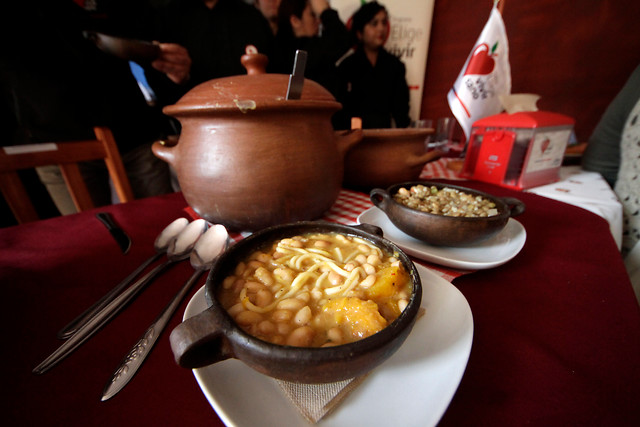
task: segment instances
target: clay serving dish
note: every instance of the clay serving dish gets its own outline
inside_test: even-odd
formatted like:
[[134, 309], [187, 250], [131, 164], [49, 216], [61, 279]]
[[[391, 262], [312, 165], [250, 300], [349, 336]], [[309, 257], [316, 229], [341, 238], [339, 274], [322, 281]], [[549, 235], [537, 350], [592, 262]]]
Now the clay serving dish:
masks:
[[426, 151], [426, 138], [433, 133], [433, 129], [425, 128], [394, 128], [392, 129], [364, 129], [362, 141], [348, 150], [345, 159], [344, 186], [351, 188], [368, 191], [376, 187], [386, 188], [394, 183], [419, 179], [420, 174], [425, 164], [441, 157], [443, 153], [436, 151]]
[[[393, 354], [405, 340], [414, 325], [422, 297], [422, 287], [418, 271], [405, 253], [393, 243], [377, 235], [365, 230], [369, 229], [381, 234], [380, 228], [367, 225], [355, 227], [325, 222], [299, 222], [272, 227], [253, 234], [233, 246], [221, 256], [210, 272], [206, 283], [205, 294], [209, 309], [183, 322], [172, 331], [170, 338], [172, 349], [178, 365], [187, 368], [198, 368], [230, 358], [238, 359], [257, 371], [272, 377], [298, 383], [322, 383], [338, 381], [361, 375], [373, 369]], [[413, 293], [408, 305], [399, 317], [384, 329], [373, 335], [353, 343], [323, 348], [307, 348], [272, 344], [247, 334], [237, 325], [215, 298], [216, 291], [223, 281], [233, 270], [238, 262], [244, 260], [257, 249], [276, 240], [311, 232], [338, 232], [343, 234], [360, 236], [388, 252], [395, 253], [410, 276], [413, 284]]]
[[320, 218], [336, 200], [342, 184], [344, 165], [344, 152], [361, 139], [361, 130], [336, 135], [331, 124], [331, 117], [341, 106], [327, 90], [311, 80], [305, 80], [300, 99], [286, 99], [289, 76], [281, 74], [262, 74], [265, 55], [247, 54], [242, 57], [249, 74], [216, 79], [200, 84], [187, 93], [174, 105], [165, 107], [163, 111], [181, 121], [182, 129], [177, 145], [171, 146], [157, 142], [152, 147], [154, 154], [174, 167], [183, 194], [187, 202], [201, 217], [236, 231], [254, 231], [277, 224]]
[[[445, 246], [467, 246], [488, 239], [501, 231], [506, 225], [510, 217], [514, 217], [524, 212], [526, 206], [519, 199], [508, 197], [498, 197], [469, 188], [435, 182], [423, 181], [413, 181], [395, 184], [385, 189], [373, 189], [370, 193], [370, 199], [379, 208], [385, 212], [391, 222], [399, 229], [411, 236], [432, 245]], [[410, 208], [394, 200], [393, 195], [402, 187], [408, 188], [418, 184], [437, 187], [439, 190], [445, 187], [459, 190], [468, 194], [481, 196], [494, 202], [499, 214], [489, 217], [454, 217], [429, 213]]]

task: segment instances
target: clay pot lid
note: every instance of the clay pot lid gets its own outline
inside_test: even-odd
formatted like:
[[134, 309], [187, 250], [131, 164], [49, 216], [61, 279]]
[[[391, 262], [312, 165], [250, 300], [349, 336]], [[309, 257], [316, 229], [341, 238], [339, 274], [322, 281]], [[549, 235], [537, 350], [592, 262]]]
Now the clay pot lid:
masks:
[[263, 71], [266, 64], [266, 56], [257, 53], [243, 55], [242, 61], [248, 71], [248, 75], [240, 75], [214, 79], [197, 85], [182, 97], [176, 104], [168, 106], [163, 109], [164, 113], [173, 116], [196, 114], [211, 112], [236, 111], [244, 114], [266, 108], [271, 109], [318, 109], [339, 110], [341, 106], [329, 91], [319, 84], [306, 78], [300, 99], [292, 100], [285, 99], [289, 82], [289, 75], [281, 74], [268, 74]]

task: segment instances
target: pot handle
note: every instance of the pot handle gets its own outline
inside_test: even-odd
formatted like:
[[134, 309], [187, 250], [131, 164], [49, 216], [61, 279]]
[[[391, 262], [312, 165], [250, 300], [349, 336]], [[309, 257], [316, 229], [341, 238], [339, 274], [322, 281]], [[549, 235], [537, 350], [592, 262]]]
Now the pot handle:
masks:
[[410, 155], [406, 160], [406, 166], [411, 167], [425, 164], [429, 162], [434, 161], [440, 158], [444, 155], [444, 152], [437, 150], [433, 150], [425, 153], [421, 155]]
[[502, 197], [501, 200], [509, 207], [510, 211], [510, 216], [515, 217], [525, 212], [526, 205], [521, 201], [519, 199], [511, 197]]
[[176, 137], [171, 137], [166, 140], [155, 141], [152, 145], [151, 149], [155, 156], [168, 163], [174, 166], [175, 158], [174, 148], [177, 144], [178, 141]]
[[370, 191], [370, 199], [375, 206], [386, 212], [387, 207], [391, 200], [389, 193], [385, 190], [379, 188], [375, 188]]
[[352, 226], [353, 228], [361, 230], [366, 232], [380, 237], [384, 237], [382, 228], [379, 227], [372, 224], [371, 224], [364, 223]]
[[337, 140], [337, 144], [340, 155], [344, 156], [349, 149], [358, 143], [363, 139], [363, 133], [362, 129], [350, 129], [352, 130], [340, 131], [336, 131], [335, 133]]
[[247, 71], [247, 75], [255, 75], [266, 74], [266, 69], [268, 62], [268, 58], [265, 54], [260, 54], [255, 46], [251, 45], [248, 45], [245, 50], [245, 54], [241, 57], [240, 61]]
[[227, 338], [223, 332], [226, 321], [219, 307], [209, 307], [208, 309], [186, 320], [174, 328], [170, 336], [170, 343], [177, 364], [182, 367], [192, 369], [209, 365], [233, 357]]

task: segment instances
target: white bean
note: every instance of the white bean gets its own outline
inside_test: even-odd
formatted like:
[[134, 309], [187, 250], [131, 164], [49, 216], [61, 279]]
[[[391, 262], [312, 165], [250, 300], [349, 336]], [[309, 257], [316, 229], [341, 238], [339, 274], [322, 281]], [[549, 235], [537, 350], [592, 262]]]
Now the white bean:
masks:
[[274, 321], [279, 322], [284, 322], [288, 321], [293, 317], [293, 313], [289, 310], [275, 310], [272, 314], [271, 316]]
[[343, 277], [335, 271], [331, 270], [327, 277], [332, 286], [336, 286], [342, 283], [343, 281]]
[[255, 273], [255, 277], [261, 282], [267, 286], [268, 286], [272, 285], [275, 281], [275, 280], [269, 271], [263, 266], [261, 266], [256, 269]]
[[283, 245], [295, 248], [302, 248], [303, 246], [302, 242], [298, 241], [300, 240], [290, 239], [283, 239], [281, 242]]
[[319, 289], [314, 288], [311, 292], [311, 296], [314, 300], [318, 300], [324, 296], [323, 292]]
[[330, 329], [327, 332], [327, 336], [329, 340], [333, 343], [338, 344], [342, 343], [343, 339], [343, 334], [340, 328], [335, 327]]
[[315, 333], [313, 329], [308, 326], [301, 326], [301, 327], [294, 329], [289, 336], [286, 341], [287, 345], [301, 347], [308, 347], [312, 343]]
[[262, 333], [266, 335], [273, 335], [276, 331], [276, 325], [270, 321], [266, 320], [264, 320], [258, 324], [258, 330]]
[[305, 291], [306, 292], [302, 292], [295, 297], [305, 303], [307, 303], [310, 301], [311, 297], [310, 293]]
[[288, 298], [278, 302], [277, 307], [279, 309], [289, 310], [296, 311], [303, 307], [304, 306], [304, 302], [298, 299], [294, 298]]
[[291, 325], [290, 325], [287, 323], [277, 323], [276, 328], [278, 333], [282, 335], [288, 335], [291, 331]]
[[376, 269], [372, 264], [368, 263], [367, 263], [363, 265], [363, 267], [364, 271], [369, 275], [375, 274], [376, 273]]
[[310, 308], [309, 306], [305, 306], [299, 310], [296, 314], [294, 318], [294, 322], [298, 325], [303, 326], [301, 325], [306, 325], [310, 321], [312, 317], [312, 313]]
[[235, 316], [235, 321], [240, 325], [246, 326], [247, 325], [255, 324], [259, 323], [262, 319], [261, 314], [251, 311], [247, 310], [239, 313]]
[[318, 240], [314, 242], [314, 246], [318, 248], [326, 248], [330, 246], [331, 245], [330, 242], [329, 242], [325, 240]]
[[261, 283], [254, 281], [247, 281], [249, 282], [245, 282], [244, 287], [246, 287], [248, 292], [252, 292], [256, 293], [261, 290], [266, 288], [265, 287], [262, 283]]
[[256, 259], [264, 264], [269, 264], [271, 261], [271, 257], [267, 254], [263, 252], [259, 252], [257, 256], [256, 255]]
[[287, 268], [278, 268], [274, 269], [273, 274], [278, 277], [284, 282], [288, 284], [289, 284], [293, 281], [294, 277], [293, 272], [291, 269]]
[[374, 275], [368, 275], [361, 283], [360, 281], [360, 286], [366, 289], [367, 288], [371, 287], [375, 282], [376, 280], [376, 276]]
[[264, 264], [261, 262], [256, 260], [252, 260], [248, 262], [247, 267], [248, 268], [254, 270], [255, 270], [261, 267], [264, 267]]
[[256, 299], [255, 304], [259, 307], [265, 307], [270, 304], [273, 300], [273, 295], [268, 290], [265, 289], [259, 290], [256, 295]]
[[235, 282], [236, 278], [235, 276], [227, 276], [223, 281], [222, 285], [224, 289], [229, 289], [232, 287], [234, 282]]
[[236, 265], [235, 274], [237, 276], [241, 276], [244, 272], [246, 268], [246, 264], [243, 262], [239, 262], [237, 266]]
[[242, 289], [243, 289], [245, 284], [245, 280], [243, 279], [238, 279], [234, 282], [233, 287], [233, 292], [237, 294], [239, 294]]
[[367, 257], [367, 263], [373, 266], [376, 266], [380, 264], [381, 263], [381, 259], [379, 255], [377, 254], [372, 254]]
[[365, 253], [369, 253], [371, 249], [370, 248], [370, 247], [364, 244], [359, 244], [358, 246], [358, 250], [361, 252]]
[[227, 310], [229, 315], [233, 317], [234, 317], [239, 313], [245, 310], [243, 305], [241, 304], [243, 303], [238, 303], [232, 306]]

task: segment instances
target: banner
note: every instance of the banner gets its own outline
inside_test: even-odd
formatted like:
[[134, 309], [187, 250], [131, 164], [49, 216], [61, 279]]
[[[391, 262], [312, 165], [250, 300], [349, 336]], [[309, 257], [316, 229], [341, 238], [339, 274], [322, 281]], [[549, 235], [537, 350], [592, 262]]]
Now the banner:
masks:
[[502, 112], [503, 108], [499, 98], [503, 95], [509, 95], [511, 91], [511, 79], [508, 42], [505, 27], [500, 13], [494, 4], [489, 19], [473, 48], [447, 97], [450, 108], [463, 130], [468, 142], [473, 123], [479, 119]]
[[[410, 117], [412, 121], [419, 120], [421, 109], [428, 50], [433, 12], [434, 0], [384, 0], [378, 2], [388, 10], [390, 25], [390, 34], [384, 49], [400, 58], [406, 66], [406, 78], [410, 91]], [[346, 23], [365, 1], [359, 0], [330, 0], [331, 7], [337, 10], [342, 21]]]

